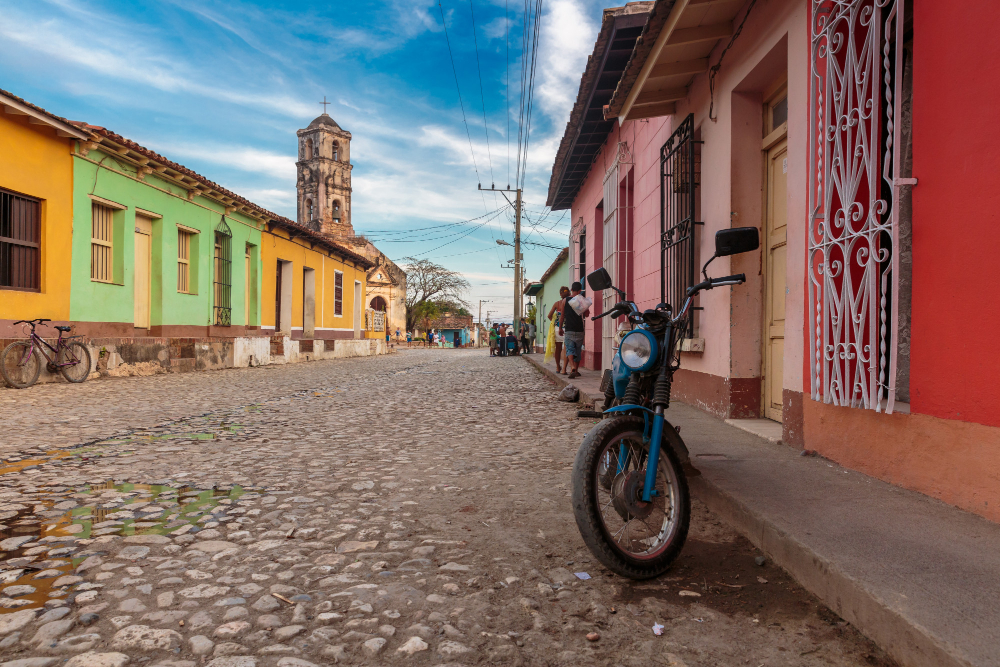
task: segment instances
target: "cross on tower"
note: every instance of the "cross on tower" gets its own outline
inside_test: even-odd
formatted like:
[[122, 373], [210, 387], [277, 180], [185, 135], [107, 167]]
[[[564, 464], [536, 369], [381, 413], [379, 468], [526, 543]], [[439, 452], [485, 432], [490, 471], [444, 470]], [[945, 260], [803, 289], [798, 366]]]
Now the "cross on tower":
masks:
[[324, 94], [324, 100], [320, 103], [324, 106], [324, 110], [323, 112], [325, 115], [327, 111], [326, 108], [330, 103], [326, 101], [326, 98]]

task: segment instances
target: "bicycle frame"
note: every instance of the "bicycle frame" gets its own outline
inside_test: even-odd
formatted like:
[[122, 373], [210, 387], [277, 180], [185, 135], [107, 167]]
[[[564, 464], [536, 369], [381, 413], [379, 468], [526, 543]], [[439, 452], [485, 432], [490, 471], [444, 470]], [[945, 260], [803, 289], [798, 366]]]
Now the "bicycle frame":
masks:
[[[49, 364], [51, 364], [58, 368], [69, 366], [73, 366], [79, 363], [79, 359], [62, 363], [57, 363], [59, 350], [63, 348], [66, 339], [64, 339], [61, 330], [54, 348], [49, 344], [36, 333], [33, 327], [29, 337], [31, 344], [27, 352], [19, 363], [24, 365], [34, 352], [36, 347]], [[47, 348], [54, 354], [52, 358], [44, 349]], [[77, 338], [75, 336], [68, 338]]]

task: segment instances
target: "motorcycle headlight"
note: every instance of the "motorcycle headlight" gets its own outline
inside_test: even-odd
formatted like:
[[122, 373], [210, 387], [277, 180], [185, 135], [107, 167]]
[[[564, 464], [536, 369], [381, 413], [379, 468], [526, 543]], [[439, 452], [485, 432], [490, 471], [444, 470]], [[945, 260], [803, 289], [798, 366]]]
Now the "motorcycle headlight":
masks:
[[655, 341], [649, 333], [643, 330], [635, 330], [626, 335], [622, 340], [619, 350], [623, 363], [632, 371], [645, 371], [655, 362]]

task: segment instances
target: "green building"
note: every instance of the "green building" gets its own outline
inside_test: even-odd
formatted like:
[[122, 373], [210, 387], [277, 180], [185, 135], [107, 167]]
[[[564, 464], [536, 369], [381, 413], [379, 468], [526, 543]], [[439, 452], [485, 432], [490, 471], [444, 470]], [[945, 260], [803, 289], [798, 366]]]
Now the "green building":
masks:
[[192, 171], [103, 128], [88, 126], [92, 141], [80, 142], [73, 156], [73, 218], [70, 317], [80, 334], [92, 337], [237, 337], [260, 329], [260, 260], [261, 230], [272, 214]]
[[525, 291], [525, 295], [535, 297], [536, 309], [536, 333], [535, 344], [536, 352], [543, 352], [549, 329], [549, 321], [546, 316], [554, 303], [559, 299], [559, 289], [563, 286], [569, 287], [569, 277], [568, 248], [564, 248], [538, 281], [533, 282]]

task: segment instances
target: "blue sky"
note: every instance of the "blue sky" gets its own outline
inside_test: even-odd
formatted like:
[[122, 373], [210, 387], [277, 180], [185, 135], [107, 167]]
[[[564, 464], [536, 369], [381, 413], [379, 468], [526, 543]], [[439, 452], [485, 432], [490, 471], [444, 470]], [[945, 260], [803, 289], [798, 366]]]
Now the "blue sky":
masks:
[[[379, 239], [378, 246], [395, 260], [415, 253], [464, 273], [473, 286], [467, 300], [491, 299], [484, 307], [509, 320], [512, 309], [512, 271], [499, 267], [514, 255], [494, 240], [512, 240], [512, 221], [506, 213], [459, 240], [430, 232], [386, 234], [378, 231], [415, 229], [484, 216], [505, 203], [501, 196], [478, 193], [476, 167], [483, 186], [508, 184], [508, 118], [510, 127], [510, 183], [514, 181], [523, 2], [508, 1], [510, 28], [510, 117], [507, 112], [505, 9], [504, 0], [473, 0], [483, 92], [481, 96], [469, 0], [443, 0], [442, 7], [454, 55], [473, 147], [471, 155], [437, 3], [414, 0], [331, 2], [324, 3], [193, 0], [118, 2], [95, 0], [0, 0], [0, 86], [61, 116], [105, 126], [191, 168], [262, 205], [294, 219], [296, 131], [320, 113], [324, 95], [332, 102], [328, 111], [352, 136], [354, 229]], [[527, 240], [565, 246], [569, 220], [562, 212], [545, 215], [544, 202], [553, 159], [599, 26], [602, 4], [587, 0], [545, 0], [543, 11], [525, 191]], [[524, 251], [528, 278], [537, 278], [551, 262], [556, 250], [527, 246]]]

